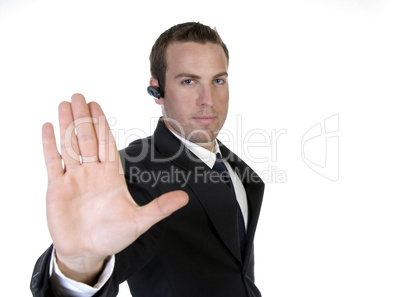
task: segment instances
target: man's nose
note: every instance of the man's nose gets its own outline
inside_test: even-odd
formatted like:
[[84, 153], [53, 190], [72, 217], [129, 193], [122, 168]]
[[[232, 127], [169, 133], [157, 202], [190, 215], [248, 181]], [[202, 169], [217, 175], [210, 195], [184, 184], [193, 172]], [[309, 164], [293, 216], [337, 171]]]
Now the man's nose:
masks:
[[201, 88], [200, 89], [198, 99], [198, 104], [204, 106], [212, 106], [213, 104], [213, 90], [211, 86], [210, 85], [206, 85]]

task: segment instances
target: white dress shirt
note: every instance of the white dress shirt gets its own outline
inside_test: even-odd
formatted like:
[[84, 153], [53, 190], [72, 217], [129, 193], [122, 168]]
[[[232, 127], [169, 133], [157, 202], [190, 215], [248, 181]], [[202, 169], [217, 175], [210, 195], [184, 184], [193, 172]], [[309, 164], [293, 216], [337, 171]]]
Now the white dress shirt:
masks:
[[[55, 251], [53, 250], [49, 274], [52, 287], [57, 296], [64, 297], [64, 296], [75, 297], [90, 297], [96, 294], [109, 279], [111, 277], [114, 267], [115, 259], [114, 255], [111, 256], [97, 282], [93, 287], [73, 280], [66, 277], [60, 270], [55, 259]], [[212, 168], [216, 160], [216, 154], [220, 152], [219, 147], [216, 140], [214, 149], [212, 152], [196, 144], [185, 139], [172, 131], [171, 131], [186, 147], [200, 159], [210, 168]], [[235, 190], [236, 197], [244, 218], [246, 229], [247, 231], [248, 213], [247, 196], [243, 185], [240, 179], [233, 170], [226, 160], [222, 160], [227, 168]]]

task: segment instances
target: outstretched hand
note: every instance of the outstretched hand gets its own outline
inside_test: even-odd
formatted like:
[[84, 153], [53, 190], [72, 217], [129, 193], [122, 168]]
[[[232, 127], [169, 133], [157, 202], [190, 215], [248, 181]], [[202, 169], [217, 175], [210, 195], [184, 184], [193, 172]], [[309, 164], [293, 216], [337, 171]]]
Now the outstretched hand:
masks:
[[48, 227], [56, 250], [58, 264], [63, 273], [67, 276], [78, 281], [92, 284], [102, 268], [104, 261], [108, 256], [118, 253], [129, 245], [152, 226], [186, 204], [188, 200], [187, 194], [182, 191], [171, 192], [163, 195], [141, 208], [137, 205], [128, 191], [121, 167], [121, 163], [115, 142], [103, 112], [98, 104], [93, 102], [87, 104], [83, 96], [79, 94], [74, 94], [70, 102], [62, 102], [59, 107], [60, 141], [61, 156], [57, 149], [53, 128], [50, 123], [43, 124], [42, 137], [45, 160], [48, 176], [47, 201], [46, 199]]

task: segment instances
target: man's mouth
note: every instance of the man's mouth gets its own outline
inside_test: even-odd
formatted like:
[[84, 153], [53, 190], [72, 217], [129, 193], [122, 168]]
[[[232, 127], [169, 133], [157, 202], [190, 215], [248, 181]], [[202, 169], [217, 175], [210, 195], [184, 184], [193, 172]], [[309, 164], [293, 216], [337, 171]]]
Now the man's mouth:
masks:
[[217, 118], [217, 116], [196, 116], [192, 118], [194, 119], [194, 120], [199, 123], [205, 125], [210, 124], [216, 120]]

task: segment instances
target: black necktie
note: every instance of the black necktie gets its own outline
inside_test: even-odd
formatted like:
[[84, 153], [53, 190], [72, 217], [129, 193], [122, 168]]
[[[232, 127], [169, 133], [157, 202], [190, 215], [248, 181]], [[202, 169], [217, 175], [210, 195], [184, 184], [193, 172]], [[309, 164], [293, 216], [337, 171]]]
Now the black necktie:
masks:
[[[212, 169], [218, 172], [220, 175], [221, 180], [226, 183], [226, 184], [231, 190], [234, 196], [236, 197], [234, 187], [228, 171], [221, 157], [220, 153], [216, 153], [216, 160]], [[246, 238], [245, 225], [243, 216], [240, 207], [237, 203], [238, 221], [239, 240], [241, 251], [243, 251], [245, 244]]]

